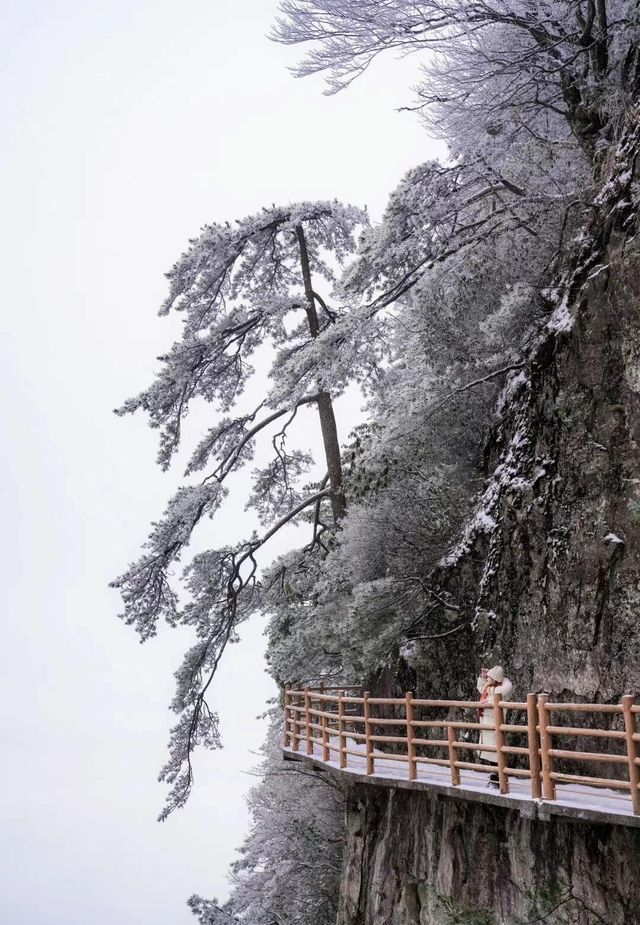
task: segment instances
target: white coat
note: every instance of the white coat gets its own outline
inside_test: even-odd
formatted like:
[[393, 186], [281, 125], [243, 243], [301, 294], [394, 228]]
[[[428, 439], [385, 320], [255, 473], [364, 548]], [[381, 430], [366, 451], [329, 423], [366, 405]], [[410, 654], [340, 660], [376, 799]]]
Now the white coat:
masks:
[[[502, 699], [507, 700], [510, 696], [513, 689], [512, 681], [505, 677], [501, 684], [496, 685], [489, 690], [489, 695], [488, 704], [493, 704], [493, 694], [497, 693]], [[496, 746], [496, 735], [494, 729], [484, 729], [480, 731], [479, 745]], [[481, 711], [480, 723], [488, 725], [495, 725], [495, 716], [493, 706], [488, 706]], [[497, 753], [494, 751], [484, 751], [479, 748], [478, 753], [480, 758], [497, 765]], [[487, 679], [479, 677], [477, 681], [477, 689], [481, 695], [484, 689]]]

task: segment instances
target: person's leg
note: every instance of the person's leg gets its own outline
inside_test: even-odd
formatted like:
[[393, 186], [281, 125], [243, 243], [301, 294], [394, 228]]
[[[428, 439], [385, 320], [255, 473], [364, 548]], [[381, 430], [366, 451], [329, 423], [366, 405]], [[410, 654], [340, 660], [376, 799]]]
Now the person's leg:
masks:
[[492, 786], [499, 786], [499, 777], [497, 771], [497, 764], [483, 757], [481, 757], [477, 760], [483, 765], [486, 766], [487, 770], [491, 770], [492, 772], [489, 776], [489, 784]]

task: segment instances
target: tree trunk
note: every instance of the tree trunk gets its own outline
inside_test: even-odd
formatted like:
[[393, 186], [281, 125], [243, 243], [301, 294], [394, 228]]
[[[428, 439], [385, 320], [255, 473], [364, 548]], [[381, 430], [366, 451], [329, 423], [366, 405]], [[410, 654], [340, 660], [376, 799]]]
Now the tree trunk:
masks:
[[[341, 459], [335, 416], [331, 397], [328, 391], [324, 388], [323, 383], [319, 381], [319, 392], [317, 402], [326, 460], [329, 475], [330, 493], [334, 524], [338, 525], [346, 510], [346, 501], [343, 490], [343, 479]], [[301, 267], [307, 303], [305, 307], [311, 336], [315, 338], [321, 333], [312, 285], [308, 253], [303, 229], [300, 225], [295, 228], [299, 246]]]

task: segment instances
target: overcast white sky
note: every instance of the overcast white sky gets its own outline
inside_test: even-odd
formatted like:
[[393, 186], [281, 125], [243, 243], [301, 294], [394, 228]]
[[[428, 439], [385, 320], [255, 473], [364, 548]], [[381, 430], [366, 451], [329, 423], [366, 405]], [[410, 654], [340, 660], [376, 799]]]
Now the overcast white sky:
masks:
[[154, 465], [156, 444], [143, 418], [116, 419], [110, 410], [151, 381], [157, 355], [170, 343], [171, 323], [154, 315], [166, 290], [163, 275], [203, 222], [238, 218], [272, 202], [333, 197], [369, 206], [374, 218], [380, 214], [388, 193], [406, 169], [430, 156], [429, 144], [414, 117], [393, 111], [407, 100], [418, 62], [383, 63], [347, 93], [325, 99], [318, 80], [295, 81], [285, 70], [296, 54], [264, 39], [276, 6], [268, 0], [5, 0], [0, 22], [1, 200], [1, 465], [4, 620], [0, 666], [0, 921], [5, 925], [184, 925], [194, 921], [184, 904], [190, 892], [226, 896], [226, 871], [248, 823], [243, 797], [252, 780], [246, 773], [265, 730], [256, 718], [272, 690], [262, 665], [262, 626], [257, 618], [223, 664], [214, 701], [220, 712], [226, 748], [199, 761], [196, 791], [187, 809], [162, 826], [155, 821], [164, 793], [156, 781], [172, 717], [167, 710], [175, 668], [187, 641], [168, 629], [144, 648], [117, 618], [119, 599], [106, 585], [134, 555], [177, 481]]

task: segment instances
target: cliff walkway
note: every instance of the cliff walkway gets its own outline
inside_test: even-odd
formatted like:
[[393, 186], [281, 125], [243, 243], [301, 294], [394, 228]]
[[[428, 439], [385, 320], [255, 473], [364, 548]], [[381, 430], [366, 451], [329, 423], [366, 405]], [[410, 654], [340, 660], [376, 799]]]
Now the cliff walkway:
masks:
[[[551, 702], [546, 694], [528, 694], [525, 702], [508, 701], [495, 694], [492, 702], [416, 699], [410, 691], [404, 698], [376, 698], [360, 688], [286, 689], [283, 758], [308, 762], [351, 780], [395, 788], [428, 790], [459, 799], [505, 805], [525, 815], [546, 819], [558, 815], [640, 827], [640, 707], [629, 694], [616, 704]], [[476, 754], [481, 750], [483, 757], [495, 756], [495, 768], [480, 763]], [[491, 733], [480, 746], [477, 741], [480, 733]], [[488, 779], [492, 772], [498, 773], [496, 787]]]

